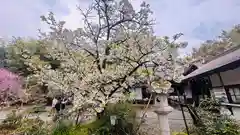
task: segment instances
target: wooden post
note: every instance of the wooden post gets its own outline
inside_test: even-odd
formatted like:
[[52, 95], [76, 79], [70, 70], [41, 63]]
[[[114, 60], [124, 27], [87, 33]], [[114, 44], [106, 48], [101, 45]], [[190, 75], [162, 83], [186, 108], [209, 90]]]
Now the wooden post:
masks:
[[210, 88], [212, 88], [212, 85], [210, 76], [209, 75], [207, 76], [209, 85], [208, 84], [209, 88], [208, 86], [208, 92], [207, 90], [208, 94], [208, 98], [211, 98], [211, 95]]
[[177, 90], [178, 99], [180, 104], [180, 106], [182, 113], [184, 121], [184, 122], [186, 129], [188, 135], [190, 135], [189, 132], [188, 126], [186, 120], [185, 113], [184, 112], [182, 103], [181, 103], [179, 91]]
[[[229, 90], [226, 89], [224, 83], [220, 74], [221, 73], [217, 73], [219, 77], [221, 85], [224, 89], [226, 93], [228, 101], [230, 102], [228, 103], [233, 103], [233, 101], [230, 94]], [[227, 107], [231, 113], [231, 115], [234, 115], [233, 111], [231, 106], [227, 106]]]
[[225, 87], [224, 83], [220, 74], [221, 73], [217, 73], [218, 76], [220, 80], [221, 85], [224, 89], [225, 91], [229, 102], [232, 103], [232, 100], [229, 92]]

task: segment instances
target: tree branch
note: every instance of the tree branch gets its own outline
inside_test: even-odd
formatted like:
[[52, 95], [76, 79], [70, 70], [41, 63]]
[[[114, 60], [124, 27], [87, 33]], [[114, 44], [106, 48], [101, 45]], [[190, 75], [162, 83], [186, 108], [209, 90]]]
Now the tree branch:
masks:
[[132, 75], [133, 73], [137, 71], [138, 68], [142, 66], [146, 63], [150, 61], [146, 61], [144, 62], [143, 62], [139, 64], [134, 68], [127, 74], [121, 79], [119, 80], [118, 84], [119, 86], [112, 90], [108, 96], [109, 99], [118, 89], [122, 87], [121, 85], [125, 82], [127, 77]]

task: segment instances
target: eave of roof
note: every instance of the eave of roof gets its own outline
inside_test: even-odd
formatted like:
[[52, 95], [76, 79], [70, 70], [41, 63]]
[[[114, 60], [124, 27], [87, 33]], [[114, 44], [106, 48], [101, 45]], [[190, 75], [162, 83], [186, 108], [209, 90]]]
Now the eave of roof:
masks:
[[226, 65], [236, 62], [240, 60], [240, 49], [238, 49], [234, 51], [225, 55], [215, 59], [203, 65], [196, 70], [191, 73], [183, 78], [183, 81], [189, 79], [206, 73], [209, 72], [213, 71]]

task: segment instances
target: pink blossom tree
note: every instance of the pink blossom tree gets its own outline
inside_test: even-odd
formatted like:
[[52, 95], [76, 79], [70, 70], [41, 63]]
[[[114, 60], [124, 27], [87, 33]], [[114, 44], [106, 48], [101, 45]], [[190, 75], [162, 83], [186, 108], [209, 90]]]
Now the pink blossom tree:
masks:
[[2, 68], [0, 68], [0, 104], [5, 104], [10, 102], [8, 101], [15, 101], [23, 96], [23, 92], [21, 88], [22, 84], [21, 77], [16, 74], [13, 73], [6, 69]]

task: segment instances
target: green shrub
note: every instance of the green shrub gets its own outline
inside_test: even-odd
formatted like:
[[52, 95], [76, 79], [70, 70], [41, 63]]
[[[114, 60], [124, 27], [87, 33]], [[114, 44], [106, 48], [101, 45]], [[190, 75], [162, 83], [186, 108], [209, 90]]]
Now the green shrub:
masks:
[[63, 119], [59, 120], [56, 124], [55, 122], [55, 127], [54, 125], [52, 132], [53, 130], [52, 135], [69, 135], [72, 130], [73, 132], [74, 127], [71, 122], [65, 119]]
[[[136, 130], [137, 125], [139, 124], [136, 120], [136, 113], [131, 104], [123, 102], [118, 102], [120, 103], [112, 104], [108, 104], [104, 111], [103, 115], [98, 119], [90, 123], [86, 124], [80, 124], [76, 126], [74, 126], [65, 121], [61, 121], [57, 123], [53, 130], [52, 135], [92, 135], [90, 134], [99, 135], [137, 135]], [[117, 121], [115, 126], [111, 125], [110, 118], [114, 114], [117, 118], [116, 122]]]
[[25, 135], [48, 135], [48, 130], [44, 122], [45, 121], [43, 121], [39, 118], [30, 119], [26, 118], [24, 118], [23, 120], [22, 118], [21, 125], [18, 129], [16, 129], [17, 134], [18, 133], [21, 134], [21, 133]]
[[16, 113], [16, 110], [13, 110], [12, 112], [7, 115], [6, 119], [4, 119], [1, 125], [1, 129], [10, 129], [14, 130], [16, 129], [21, 125], [21, 121], [23, 117], [22, 115]]
[[[62, 121], [57, 124], [53, 130], [53, 131], [52, 135], [87, 135], [91, 134], [100, 135], [127, 135], [135, 135], [135, 128], [137, 123], [135, 120], [136, 113], [135, 112], [132, 108], [131, 104], [123, 102], [120, 102], [116, 104], [108, 104], [103, 114], [100, 119], [98, 119], [88, 124], [82, 124], [75, 126], [72, 125]], [[112, 126], [110, 122], [110, 116], [113, 115], [117, 116], [117, 122], [115, 126]]]
[[173, 132], [172, 135], [187, 135], [187, 133], [181, 132]]
[[44, 121], [40, 120], [39, 118], [35, 118], [31, 119], [25, 117], [24, 118], [22, 114], [17, 114], [16, 111], [13, 111], [13, 112], [7, 115], [7, 117], [0, 126], [0, 130], [8, 130], [9, 132], [21, 135], [21, 134], [28, 135], [46, 135], [48, 134], [48, 130], [45, 125]]
[[53, 129], [53, 131], [51, 135], [89, 135], [89, 128], [81, 126], [75, 126], [70, 123], [66, 120], [62, 120], [58, 122]]
[[192, 134], [201, 135], [240, 135], [240, 125], [234, 120], [228, 116], [220, 114], [220, 106], [218, 102], [208, 99], [206, 100], [205, 100], [200, 104], [199, 108], [196, 108], [197, 115], [198, 115], [200, 119], [198, 120], [199, 122], [192, 127], [190, 131]]
[[[106, 108], [105, 109], [103, 116], [101, 118], [90, 124], [88, 126], [91, 132], [97, 135], [114, 134], [118, 135], [118, 134], [122, 135], [129, 134], [127, 135], [132, 135], [136, 134], [136, 127], [138, 123], [136, 121], [136, 113], [130, 103], [123, 102], [119, 102], [115, 104], [108, 104]], [[111, 125], [110, 118], [111, 115], [115, 115], [117, 117], [116, 124], [115, 126]]]
[[89, 131], [88, 128], [79, 128], [75, 127], [71, 129], [69, 133], [69, 135], [89, 135]]

